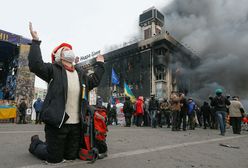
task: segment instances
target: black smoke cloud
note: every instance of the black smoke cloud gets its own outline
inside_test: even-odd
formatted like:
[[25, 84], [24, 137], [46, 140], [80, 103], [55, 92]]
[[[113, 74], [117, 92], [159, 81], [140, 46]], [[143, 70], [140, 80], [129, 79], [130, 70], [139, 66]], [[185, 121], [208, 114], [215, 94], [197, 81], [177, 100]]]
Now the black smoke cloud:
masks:
[[165, 16], [165, 29], [180, 42], [193, 49], [201, 59], [201, 64], [194, 70], [184, 70], [187, 76], [192, 79], [193, 84], [191, 84], [191, 94], [202, 98], [214, 94], [214, 90], [219, 87], [223, 88], [227, 94], [238, 95], [243, 98], [248, 99], [248, 15], [248, 0], [174, 0], [171, 4], [162, 9]]

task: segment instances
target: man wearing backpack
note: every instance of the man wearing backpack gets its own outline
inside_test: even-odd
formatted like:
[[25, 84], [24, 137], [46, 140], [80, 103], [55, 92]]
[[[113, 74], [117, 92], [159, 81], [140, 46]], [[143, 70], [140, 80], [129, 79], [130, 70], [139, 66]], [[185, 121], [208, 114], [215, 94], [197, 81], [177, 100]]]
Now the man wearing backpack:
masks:
[[213, 106], [216, 112], [217, 118], [218, 118], [218, 122], [220, 127], [220, 135], [225, 136], [226, 128], [226, 123], [227, 107], [225, 106], [230, 105], [230, 101], [225, 97], [222, 94], [222, 89], [216, 89], [216, 95], [215, 97], [211, 99], [211, 106]]

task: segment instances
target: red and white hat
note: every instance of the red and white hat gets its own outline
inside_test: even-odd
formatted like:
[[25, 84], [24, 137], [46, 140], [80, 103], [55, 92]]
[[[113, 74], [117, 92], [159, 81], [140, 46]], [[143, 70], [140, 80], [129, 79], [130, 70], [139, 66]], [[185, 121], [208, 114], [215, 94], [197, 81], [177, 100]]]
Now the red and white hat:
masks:
[[54, 49], [51, 55], [52, 63], [56, 62], [54, 61], [59, 61], [60, 59], [62, 50], [66, 47], [67, 48], [71, 49], [72, 51], [72, 46], [70, 44], [66, 43], [63, 43], [61, 44]]

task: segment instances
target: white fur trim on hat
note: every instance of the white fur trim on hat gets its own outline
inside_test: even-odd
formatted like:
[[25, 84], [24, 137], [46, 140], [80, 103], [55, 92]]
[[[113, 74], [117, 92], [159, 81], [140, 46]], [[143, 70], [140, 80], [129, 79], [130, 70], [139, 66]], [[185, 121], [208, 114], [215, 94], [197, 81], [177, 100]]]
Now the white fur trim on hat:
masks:
[[56, 53], [54, 54], [55, 56], [55, 61], [58, 62], [61, 60], [61, 56], [62, 50], [66, 47], [61, 47], [63, 48], [58, 49]]

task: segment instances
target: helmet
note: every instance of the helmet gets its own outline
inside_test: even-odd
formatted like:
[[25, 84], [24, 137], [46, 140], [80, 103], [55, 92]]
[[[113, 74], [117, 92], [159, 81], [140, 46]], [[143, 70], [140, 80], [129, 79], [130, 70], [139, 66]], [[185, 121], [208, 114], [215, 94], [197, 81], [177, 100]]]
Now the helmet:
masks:
[[220, 89], [216, 89], [215, 92], [217, 94], [222, 94], [223, 90], [222, 92], [222, 89], [218, 88]]

